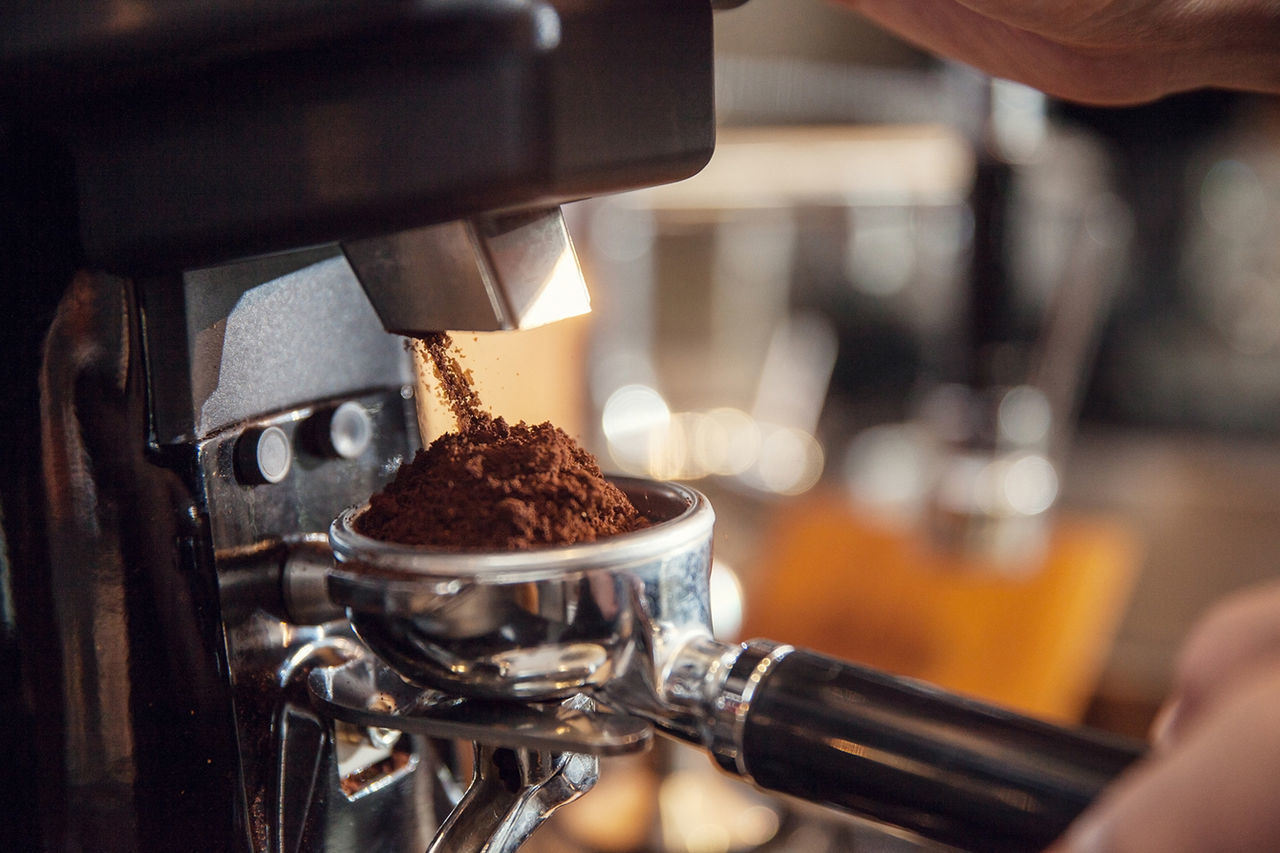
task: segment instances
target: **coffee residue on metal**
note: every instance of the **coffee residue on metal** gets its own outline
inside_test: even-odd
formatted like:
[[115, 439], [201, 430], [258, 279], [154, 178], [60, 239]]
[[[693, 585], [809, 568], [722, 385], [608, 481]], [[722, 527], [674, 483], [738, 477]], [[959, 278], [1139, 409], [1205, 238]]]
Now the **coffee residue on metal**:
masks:
[[510, 424], [484, 410], [467, 371], [458, 362], [459, 355], [448, 334], [439, 333], [413, 342], [437, 376], [437, 391], [456, 419], [457, 430], [440, 436], [400, 469], [391, 484], [371, 497], [369, 508], [357, 521], [356, 531], [379, 540], [458, 551], [509, 551], [590, 541], [647, 527], [648, 523], [618, 488], [606, 480], [595, 458], [564, 431], [550, 424]]

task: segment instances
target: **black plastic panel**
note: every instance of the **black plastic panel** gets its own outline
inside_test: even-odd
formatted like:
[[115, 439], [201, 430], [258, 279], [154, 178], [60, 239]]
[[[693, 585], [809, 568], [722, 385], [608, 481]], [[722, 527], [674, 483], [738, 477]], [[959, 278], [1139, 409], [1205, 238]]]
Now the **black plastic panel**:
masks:
[[81, 237], [88, 262], [125, 274], [170, 271], [319, 243], [377, 235], [488, 210], [552, 203], [687, 177], [706, 163], [714, 141], [710, 4], [704, 0], [652, 0], [369, 3], [367, 16], [352, 14], [353, 3], [325, 5], [324, 13], [308, 18], [296, 2], [267, 14], [227, 0], [228, 14], [220, 19], [201, 3], [187, 19], [153, 0], [159, 25], [95, 26], [69, 2], [56, 3], [64, 28], [43, 38], [19, 12], [0, 17], [25, 39], [0, 50], [0, 91], [8, 108], [0, 116], [67, 147], [75, 162]]

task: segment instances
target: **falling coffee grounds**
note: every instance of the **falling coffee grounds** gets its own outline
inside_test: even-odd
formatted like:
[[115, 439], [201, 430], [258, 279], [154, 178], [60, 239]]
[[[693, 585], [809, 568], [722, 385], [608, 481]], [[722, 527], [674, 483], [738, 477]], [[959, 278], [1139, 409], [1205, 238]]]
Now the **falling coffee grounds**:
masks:
[[402, 465], [392, 482], [371, 497], [369, 508], [357, 521], [357, 532], [379, 540], [458, 551], [508, 551], [587, 542], [649, 526], [622, 491], [605, 479], [595, 458], [562, 430], [548, 423], [530, 426], [522, 422], [511, 424], [482, 410], [469, 373], [461, 367], [449, 335], [440, 333], [412, 342], [436, 375], [440, 395], [457, 420], [457, 431], [444, 434], [416, 454], [411, 463]]

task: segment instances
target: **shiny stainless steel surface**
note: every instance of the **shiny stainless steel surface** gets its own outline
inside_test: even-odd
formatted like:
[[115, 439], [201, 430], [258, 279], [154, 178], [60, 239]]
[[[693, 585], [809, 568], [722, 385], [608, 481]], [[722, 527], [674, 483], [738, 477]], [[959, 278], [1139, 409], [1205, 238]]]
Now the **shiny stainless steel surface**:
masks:
[[509, 853], [518, 849], [537, 827], [558, 808], [578, 798], [594, 785], [598, 777], [598, 762], [594, 756], [570, 753], [544, 753], [500, 748], [477, 744], [475, 751], [475, 777], [462, 800], [444, 823], [426, 853], [459, 853], [464, 850], [479, 853]]
[[681, 486], [620, 478], [616, 481], [655, 526], [600, 542], [513, 553], [479, 554], [436, 552], [381, 542], [358, 534], [352, 526], [358, 510], [347, 510], [331, 525], [330, 536], [338, 562], [329, 584], [334, 600], [345, 606], [359, 636], [398, 672], [420, 683], [462, 695], [512, 699], [544, 699], [568, 696], [584, 690], [623, 690], [622, 685], [634, 682], [636, 695], [660, 695], [664, 668], [683, 645], [711, 636], [707, 584], [714, 513], [700, 494]]
[[[148, 350], [157, 438], [162, 443], [202, 438], [261, 415], [341, 396], [353, 390], [410, 383], [411, 372], [400, 341], [385, 333], [352, 271], [335, 245], [198, 270], [148, 283], [143, 296], [150, 320]], [[300, 369], [307, 364], [324, 365], [324, 369]]]
[[624, 715], [594, 713], [594, 705], [579, 696], [561, 703], [543, 704], [470, 700], [409, 684], [367, 653], [338, 666], [312, 668], [307, 686], [314, 700], [334, 719], [370, 727], [414, 733], [439, 738], [465, 739], [493, 746], [550, 751], [568, 751], [596, 755], [619, 755], [647, 748], [652, 731], [644, 721]]
[[[215, 604], [230, 696], [222, 713], [234, 727], [236, 756], [229, 766], [236, 792], [234, 817], [253, 849], [388, 850], [423, 849], [452, 805], [436, 780], [449, 769], [439, 750], [418, 734], [391, 741], [331, 719], [314, 705], [306, 688], [308, 672], [365, 654], [327, 598], [316, 540], [326, 518], [357, 495], [378, 487], [418, 444], [411, 395], [406, 392], [407, 358], [399, 341], [384, 333], [341, 255], [328, 248], [185, 275], [181, 290], [156, 279], [142, 284], [144, 306], [154, 310], [146, 352], [163, 381], [153, 397], [164, 442], [191, 466], [201, 535], [194, 548], [217, 585]], [[334, 410], [361, 413], [370, 433], [357, 454], [330, 454], [312, 433], [328, 431]], [[265, 434], [276, 434], [283, 458], [276, 478], [257, 476], [245, 467], [245, 443]]]
[[530, 328], [590, 312], [590, 298], [559, 206], [505, 215], [487, 215], [344, 244], [342, 249], [388, 332], [419, 335], [438, 330], [487, 331]]
[[614, 710], [642, 717], [671, 734], [704, 746], [714, 754], [732, 756], [750, 696], [749, 685], [735, 682], [731, 673], [744, 648], [715, 640], [711, 629], [709, 579], [714, 512], [704, 495], [682, 485], [619, 477], [613, 479], [654, 526], [598, 542], [507, 553], [439, 552], [369, 539], [353, 529], [361, 508], [346, 509], [331, 525], [330, 538], [337, 562], [329, 583], [333, 600], [347, 607], [352, 627], [371, 650], [407, 679], [460, 696], [518, 700], [546, 700], [586, 692]]

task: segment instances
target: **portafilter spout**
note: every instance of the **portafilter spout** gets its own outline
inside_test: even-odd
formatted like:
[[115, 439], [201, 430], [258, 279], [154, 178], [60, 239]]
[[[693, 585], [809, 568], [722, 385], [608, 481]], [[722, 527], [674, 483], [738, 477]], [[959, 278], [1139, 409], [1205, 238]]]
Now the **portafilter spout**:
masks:
[[733, 645], [716, 640], [711, 633], [708, 584], [714, 514], [704, 495], [681, 485], [617, 477], [614, 481], [653, 524], [649, 528], [598, 542], [509, 553], [448, 552], [394, 544], [363, 537], [353, 527], [361, 509], [344, 512], [331, 526], [330, 539], [337, 560], [329, 590], [368, 647], [407, 680], [464, 697], [540, 702], [585, 693], [613, 711], [644, 718], [660, 730], [705, 748], [721, 767], [764, 788], [840, 808], [956, 846], [989, 850], [1039, 850], [1055, 839], [1107, 784], [1143, 753], [1141, 745], [1103, 733], [1055, 726], [916, 682], [764, 639]]

